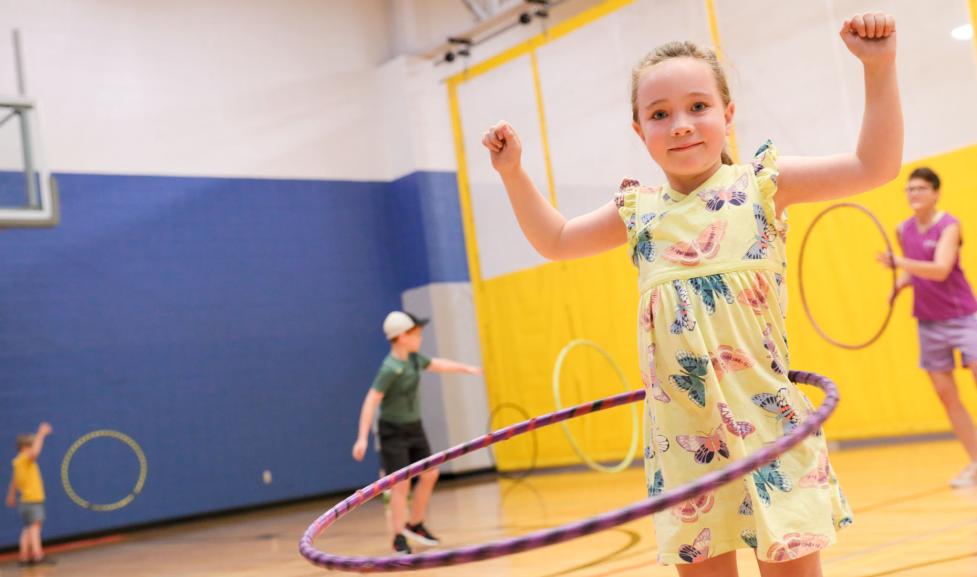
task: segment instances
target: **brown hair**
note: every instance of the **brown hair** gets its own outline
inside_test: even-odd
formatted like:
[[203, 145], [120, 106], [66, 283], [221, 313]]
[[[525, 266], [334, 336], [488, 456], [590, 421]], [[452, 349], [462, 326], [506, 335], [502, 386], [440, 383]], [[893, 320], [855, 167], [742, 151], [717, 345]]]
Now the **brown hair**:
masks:
[[[691, 41], [675, 41], [660, 46], [640, 60], [636, 66], [632, 69], [631, 94], [633, 121], [638, 123], [637, 98], [638, 84], [644, 71], [659, 63], [674, 58], [685, 57], [705, 61], [711, 68], [724, 106], [728, 106], [731, 100], [728, 84], [723, 70], [715, 53], [711, 50], [701, 48]], [[734, 163], [724, 147], [722, 154], [722, 163], [730, 165]]]
[[17, 442], [17, 447], [18, 451], [25, 447], [28, 447], [32, 445], [34, 440], [34, 434], [22, 434], [17, 436], [16, 440]]
[[941, 183], [939, 176], [931, 169], [927, 167], [920, 167], [913, 170], [909, 177], [909, 180], [916, 179], [921, 179], [931, 184], [935, 191], [939, 191]]

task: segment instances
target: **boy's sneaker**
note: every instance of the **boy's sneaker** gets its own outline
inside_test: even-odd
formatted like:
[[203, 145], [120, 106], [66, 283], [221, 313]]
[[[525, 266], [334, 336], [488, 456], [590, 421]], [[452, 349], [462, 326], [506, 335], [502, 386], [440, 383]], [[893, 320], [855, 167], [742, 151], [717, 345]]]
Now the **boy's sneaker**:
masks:
[[415, 525], [407, 523], [403, 531], [404, 535], [416, 542], [429, 546], [435, 546], [440, 544], [440, 540], [428, 531], [421, 522]]
[[393, 547], [397, 555], [410, 555], [412, 551], [408, 544], [404, 534], [397, 534], [394, 539], [393, 543]]
[[977, 462], [972, 462], [966, 467], [950, 482], [950, 486], [955, 489], [973, 487], [977, 486]]

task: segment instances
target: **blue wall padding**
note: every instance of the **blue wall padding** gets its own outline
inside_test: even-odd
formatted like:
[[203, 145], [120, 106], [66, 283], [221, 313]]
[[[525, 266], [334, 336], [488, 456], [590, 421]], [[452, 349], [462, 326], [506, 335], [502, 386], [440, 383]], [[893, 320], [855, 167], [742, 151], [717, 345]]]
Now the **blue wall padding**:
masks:
[[[55, 430], [40, 459], [47, 495], [46, 538], [56, 538], [354, 488], [376, 479], [377, 461], [372, 452], [363, 464], [349, 457], [363, 397], [388, 346], [379, 328], [385, 313], [400, 306], [401, 291], [433, 282], [467, 281], [455, 177], [449, 173], [415, 173], [391, 183], [59, 174], [62, 225], [52, 229], [0, 231], [0, 440], [4, 490], [9, 482], [16, 433], [33, 431], [40, 420], [51, 420]], [[149, 472], [143, 492], [128, 506], [113, 512], [89, 512], [70, 501], [59, 478], [62, 460], [74, 440], [96, 429], [114, 429], [133, 437], [147, 455]], [[90, 502], [110, 502], [125, 496], [138, 476], [138, 463], [131, 450], [117, 440], [98, 438], [81, 447], [71, 463], [71, 483]], [[20, 517], [10, 508], [0, 518], [0, 548], [17, 545]], [[272, 472], [272, 484], [261, 481], [264, 469]]]
[[396, 241], [399, 248], [396, 261], [403, 289], [414, 288], [434, 283], [459, 282], [468, 282], [469, 278], [455, 173], [431, 172], [416, 172], [390, 183], [393, 192], [389, 196], [389, 211]]

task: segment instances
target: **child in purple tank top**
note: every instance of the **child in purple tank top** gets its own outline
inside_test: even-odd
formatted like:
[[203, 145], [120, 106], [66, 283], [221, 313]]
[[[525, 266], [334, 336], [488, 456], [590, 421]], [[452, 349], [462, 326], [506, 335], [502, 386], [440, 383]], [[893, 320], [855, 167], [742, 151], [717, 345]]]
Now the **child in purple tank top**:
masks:
[[897, 236], [904, 256], [880, 255], [879, 259], [885, 266], [902, 268], [892, 299], [904, 288], [912, 286], [914, 294], [913, 314], [918, 320], [921, 367], [926, 370], [947, 413], [955, 434], [968, 454], [971, 462], [950, 484], [955, 488], [977, 486], [977, 429], [959, 398], [953, 373], [955, 349], [960, 351], [962, 364], [971, 370], [977, 381], [977, 299], [959, 264], [959, 249], [962, 244], [959, 220], [935, 207], [939, 198], [940, 178], [930, 168], [920, 167], [911, 173], [906, 190], [909, 203], [916, 215], [898, 225]]

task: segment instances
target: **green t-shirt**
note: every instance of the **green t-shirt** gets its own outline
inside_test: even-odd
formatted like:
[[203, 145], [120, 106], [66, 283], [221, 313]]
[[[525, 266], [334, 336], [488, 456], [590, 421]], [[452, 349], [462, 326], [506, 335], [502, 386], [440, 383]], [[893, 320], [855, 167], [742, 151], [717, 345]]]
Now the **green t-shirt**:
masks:
[[419, 353], [411, 353], [406, 361], [398, 359], [391, 353], [384, 360], [372, 385], [373, 389], [384, 394], [380, 407], [379, 419], [400, 424], [417, 422], [421, 420], [418, 391], [420, 378], [420, 371], [426, 368], [431, 362], [431, 358]]

